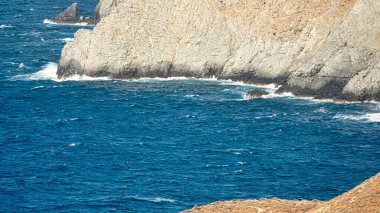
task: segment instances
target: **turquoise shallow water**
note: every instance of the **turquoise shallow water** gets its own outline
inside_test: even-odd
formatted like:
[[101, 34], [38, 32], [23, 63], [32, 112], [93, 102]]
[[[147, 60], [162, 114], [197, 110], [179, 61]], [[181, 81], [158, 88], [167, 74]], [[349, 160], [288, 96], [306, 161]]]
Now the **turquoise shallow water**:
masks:
[[[241, 198], [277, 197], [290, 199], [301, 198], [326, 200], [340, 194], [380, 171], [380, 105], [376, 103], [349, 103], [338, 104], [299, 98], [288, 95], [271, 95], [262, 99], [244, 100], [244, 92], [259, 89], [274, 92], [272, 88], [257, 87], [225, 81], [186, 79], [143, 79], [132, 81], [118, 81], [75, 77], [69, 81], [57, 82], [54, 75], [61, 48], [79, 27], [43, 23], [44, 19], [50, 19], [67, 5], [64, 1], [0, 1], [1, 14], [0, 29], [0, 122], [0, 212], [74, 211], [89, 212], [176, 212], [193, 206], [218, 200]], [[78, 1], [87, 8], [82, 12], [89, 14], [97, 1]]]

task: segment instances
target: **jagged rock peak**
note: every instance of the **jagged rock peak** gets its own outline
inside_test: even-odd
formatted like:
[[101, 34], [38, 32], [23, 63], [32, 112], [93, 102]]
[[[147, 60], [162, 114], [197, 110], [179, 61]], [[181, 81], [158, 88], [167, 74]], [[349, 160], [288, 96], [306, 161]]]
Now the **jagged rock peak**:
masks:
[[78, 4], [76, 3], [74, 3], [66, 9], [57, 16], [56, 17], [54, 20], [56, 21], [67, 22], [73, 22], [78, 21], [80, 17], [79, 17], [77, 12], [78, 8]]
[[95, 17], [96, 13], [96, 11], [95, 9], [94, 16], [84, 16], [78, 15], [78, 5], [77, 3], [73, 3], [72, 5], [65, 9], [65, 10], [55, 17], [53, 21], [57, 23], [65, 23], [69, 24], [76, 23], [85, 23], [93, 25], [95, 25], [100, 19], [99, 17]]

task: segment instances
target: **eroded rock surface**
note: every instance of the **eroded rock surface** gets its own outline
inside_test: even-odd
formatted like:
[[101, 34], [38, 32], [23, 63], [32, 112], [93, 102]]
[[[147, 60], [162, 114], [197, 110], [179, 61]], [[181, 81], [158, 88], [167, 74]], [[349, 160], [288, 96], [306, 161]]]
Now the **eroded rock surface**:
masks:
[[107, 76], [114, 78], [164, 77], [174, 76], [215, 77], [254, 83], [275, 83], [282, 84], [281, 91], [290, 91], [298, 95], [307, 95], [319, 98], [333, 98], [353, 100], [380, 99], [380, 1], [374, 0], [297, 0], [291, 1], [242, 0], [100, 0], [95, 14], [102, 19], [93, 30], [80, 30], [76, 33], [74, 41], [67, 43], [63, 50], [57, 73], [60, 79], [75, 74], [84, 74], [92, 76]]

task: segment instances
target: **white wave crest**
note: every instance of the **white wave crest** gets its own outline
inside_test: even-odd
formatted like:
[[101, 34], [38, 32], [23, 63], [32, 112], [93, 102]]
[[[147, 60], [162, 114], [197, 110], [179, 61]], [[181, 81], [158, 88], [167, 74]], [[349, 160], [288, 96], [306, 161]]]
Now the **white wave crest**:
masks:
[[244, 86], [254, 86], [254, 85], [238, 81], [226, 80], [219, 80], [221, 83], [221, 85], [229, 85]]
[[88, 23], [83, 22], [77, 23], [58, 23], [48, 19], [44, 19], [43, 22], [44, 24], [55, 25], [68, 25], [83, 26], [88, 26]]
[[169, 199], [165, 198], [157, 197], [153, 199], [153, 202], [159, 202], [157, 203], [162, 202], [169, 202], [173, 203], [176, 201], [172, 199]]
[[19, 63], [13, 62], [3, 62], [6, 64], [15, 65]]
[[326, 103], [343, 104], [353, 104], [364, 103], [368, 101], [361, 102], [359, 101], [352, 101], [340, 100], [328, 99], [324, 99], [310, 98], [313, 102], [320, 103]]
[[11, 80], [51, 80], [58, 81], [56, 74], [56, 73], [58, 66], [56, 63], [53, 63], [51, 62], [46, 65], [45, 65], [43, 69], [35, 73], [22, 75], [18, 75], [11, 77]]
[[20, 63], [18, 67], [18, 70], [27, 69], [29, 69], [29, 67], [27, 67], [24, 63]]
[[173, 203], [177, 201], [173, 199], [171, 199], [159, 197], [150, 198], [146, 197], [142, 197], [132, 196], [134, 197], [129, 197], [137, 200], [147, 201], [156, 203], [167, 202]]
[[210, 81], [214, 82], [214, 81], [218, 82], [222, 85], [227, 85], [246, 86], [267, 89], [270, 91], [275, 91], [280, 87], [275, 84], [260, 85], [258, 84], [251, 84], [238, 81], [227, 80], [219, 79], [214, 76], [213, 77], [207, 78], [186, 77], [166, 77], [168, 78], [157, 77], [151, 78], [145, 77], [137, 79], [130, 79], [124, 80], [122, 81], [142, 82], [166, 81], [176, 81], [189, 80], [206, 81]]
[[142, 78], [129, 80], [125, 80], [125, 81], [140, 82], [146, 82], [163, 81], [171, 81], [188, 80], [194, 79], [196, 78], [184, 77], [173, 77], [163, 78], [159, 77], [151, 78], [144, 78], [146, 77]]
[[327, 113], [328, 111], [329, 110], [324, 107], [320, 107], [319, 109], [315, 110], [314, 111], [314, 112], [321, 113]]
[[188, 95], [183, 96], [187, 98], [199, 97], [199, 95], [190, 94]]
[[295, 95], [289, 92], [286, 92], [278, 94], [276, 93], [271, 93], [267, 95], [263, 95], [262, 98], [275, 98], [288, 97], [292, 97], [292, 98], [296, 97]]
[[0, 24], [0, 29], [8, 28], [12, 28], [14, 26], [10, 25], [2, 24], [1, 26]]
[[37, 87], [34, 87], [30, 90], [42, 89], [40, 88], [45, 88], [45, 86], [35, 86]]
[[247, 86], [261, 88], [271, 91], [275, 91], [281, 87], [280, 85], [272, 84], [255, 84], [245, 83], [241, 81], [223, 80], [218, 80], [220, 81], [222, 85], [232, 85], [243, 86]]
[[346, 115], [338, 114], [333, 117], [333, 118], [337, 119], [346, 120], [360, 121], [369, 122], [380, 122], [380, 113], [366, 113], [368, 114], [360, 115]]
[[104, 81], [111, 80], [110, 78], [106, 77], [92, 77], [84, 75], [77, 75], [79, 74], [75, 75], [62, 79], [58, 80], [61, 81]]
[[67, 78], [62, 79], [58, 79], [56, 73], [58, 68], [58, 64], [51, 62], [48, 63], [48, 64], [43, 67], [43, 69], [35, 73], [30, 74], [18, 75], [11, 77], [10, 80], [27, 80], [25, 81], [32, 80], [50, 80], [58, 82], [67, 81], [92, 81], [107, 80], [111, 80], [107, 77], [91, 77], [84, 75], [74, 75]]
[[74, 38], [61, 38], [63, 39], [58, 39], [59, 41], [66, 42], [70, 42], [74, 41]]

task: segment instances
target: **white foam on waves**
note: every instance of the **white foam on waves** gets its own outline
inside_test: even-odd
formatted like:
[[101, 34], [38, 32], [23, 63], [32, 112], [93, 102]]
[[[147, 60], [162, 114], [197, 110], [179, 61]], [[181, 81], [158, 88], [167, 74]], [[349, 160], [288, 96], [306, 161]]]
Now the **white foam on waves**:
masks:
[[271, 93], [267, 95], [263, 95], [262, 98], [275, 98], [290, 97], [291, 97], [293, 98], [298, 97], [293, 94], [289, 92], [286, 92], [278, 94], [274, 92], [272, 93]]
[[88, 26], [88, 24], [83, 22], [79, 23], [71, 23], [73, 24], [69, 23], [58, 23], [48, 19], [44, 19], [43, 22], [44, 24], [55, 25], [68, 25], [83, 26]]
[[27, 67], [24, 63], [20, 63], [18, 67], [18, 70], [27, 69], [29, 69], [29, 67]]
[[74, 38], [63, 38], [58, 40], [61, 40], [59, 41], [66, 42], [70, 42], [74, 41]]
[[54, 63], [51, 62], [46, 65], [45, 65], [43, 69], [35, 73], [22, 75], [18, 75], [11, 77], [11, 80], [51, 80], [58, 81], [58, 79], [56, 75], [56, 70], [57, 72], [58, 65], [55, 63]]
[[165, 81], [171, 81], [188, 80], [193, 80], [191, 79], [195, 80], [197, 78], [185, 77], [176, 77], [160, 78], [162, 77], [149, 78], [143, 77], [145, 78], [134, 79], [130, 79], [124, 80], [122, 81], [137, 82], [148, 82]]
[[14, 26], [10, 25], [2, 24], [1, 26], [0, 24], [0, 29], [8, 28], [12, 28]]
[[148, 198], [150, 197], [145, 197], [131, 196], [133, 197], [129, 197], [137, 200], [147, 201], [156, 203], [167, 202], [173, 203], [177, 201], [173, 199], [164, 198], [160, 197]]
[[279, 90], [280, 86], [275, 84], [253, 84], [245, 83], [240, 81], [224, 80], [217, 80], [223, 83], [220, 84], [224, 85], [228, 85], [245, 86], [261, 88], [268, 90], [268, 92], [275, 92], [278, 88]]
[[35, 87], [34, 87], [30, 90], [33, 90], [45, 88], [45, 86], [37, 86]]
[[43, 67], [43, 69], [35, 73], [30, 74], [18, 75], [11, 77], [10, 80], [50, 80], [58, 82], [67, 81], [92, 81], [107, 80], [111, 80], [107, 77], [96, 77], [98, 78], [81, 75], [74, 75], [70, 77], [63, 79], [58, 79], [56, 73], [58, 68], [58, 64], [51, 62], [48, 63], [48, 64]]
[[256, 84], [251, 84], [237, 81], [217, 79], [214, 75], [213, 77], [207, 78], [186, 77], [171, 77], [165, 78], [157, 77], [151, 78], [145, 77], [137, 79], [132, 79], [122, 80], [124, 81], [141, 82], [145, 82], [166, 81], [174, 81], [189, 80], [206, 81], [210, 81], [214, 82], [215, 81], [220, 82], [221, 85], [228, 85], [245, 86], [258, 88], [262, 88], [267, 90], [270, 92], [274, 92], [280, 87], [275, 84], [260, 85]]
[[343, 120], [361, 121], [368, 122], [380, 122], [380, 113], [366, 113], [368, 114], [360, 115], [348, 115], [338, 114], [333, 117], [333, 118]]
[[111, 80], [110, 78], [106, 77], [92, 77], [84, 75], [80, 75], [76, 74], [78, 75], [74, 75], [64, 79], [58, 80], [61, 81], [104, 81]]

